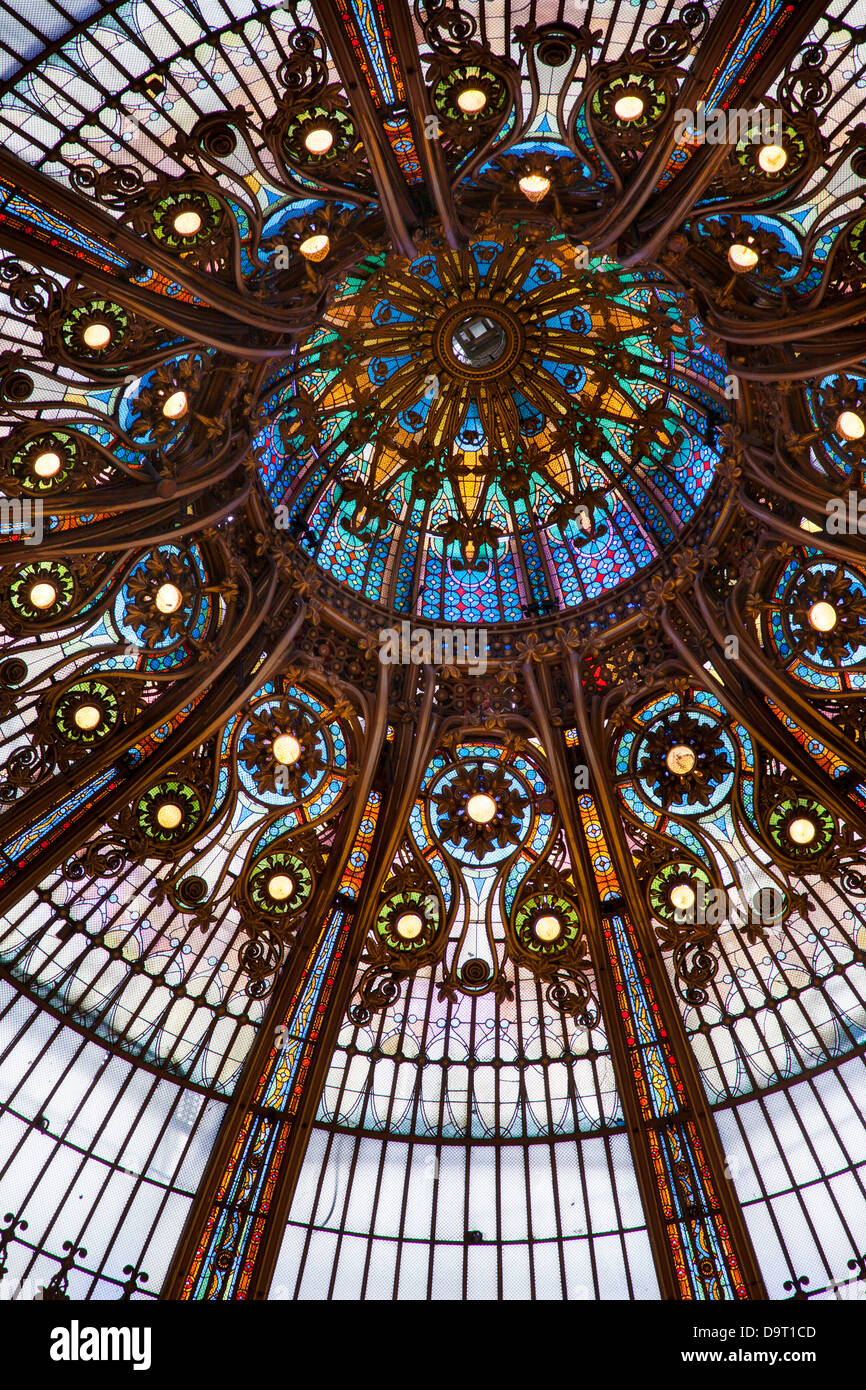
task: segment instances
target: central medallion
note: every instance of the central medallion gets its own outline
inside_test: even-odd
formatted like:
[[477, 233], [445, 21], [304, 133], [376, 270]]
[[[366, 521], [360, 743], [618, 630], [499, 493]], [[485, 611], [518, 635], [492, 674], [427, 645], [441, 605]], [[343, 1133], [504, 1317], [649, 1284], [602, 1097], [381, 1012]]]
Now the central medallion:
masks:
[[516, 622], [597, 601], [679, 547], [681, 534], [698, 512], [720, 461], [713, 423], [723, 417], [724, 364], [712, 360], [682, 292], [655, 269], [623, 270], [605, 256], [584, 267], [563, 236], [546, 238], [535, 229], [503, 225], [458, 251], [433, 238], [412, 263], [384, 256], [341, 280], [322, 323], [298, 351], [266, 479], [272, 502], [285, 511], [298, 547], [352, 592], [402, 614], [466, 624]]
[[475, 314], [459, 322], [452, 335], [450, 347], [453, 354], [463, 365], [475, 368], [484, 368], [499, 362], [505, 353], [507, 341], [504, 329], [488, 316]]
[[507, 375], [516, 364], [525, 344], [526, 334], [518, 316], [499, 305], [494, 306], [483, 301], [473, 304], [462, 302], [444, 314], [434, 330], [432, 345], [438, 364], [455, 377], [478, 381], [492, 380]]

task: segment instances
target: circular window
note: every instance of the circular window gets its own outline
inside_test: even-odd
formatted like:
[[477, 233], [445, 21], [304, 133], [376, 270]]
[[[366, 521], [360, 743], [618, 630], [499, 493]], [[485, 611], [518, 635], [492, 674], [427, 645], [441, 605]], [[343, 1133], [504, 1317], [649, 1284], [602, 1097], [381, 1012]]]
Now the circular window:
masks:
[[507, 349], [507, 336], [502, 325], [489, 317], [481, 314], [472, 314], [460, 321], [453, 330], [450, 343], [452, 353], [463, 365], [473, 368], [482, 368], [494, 365], [502, 359]]

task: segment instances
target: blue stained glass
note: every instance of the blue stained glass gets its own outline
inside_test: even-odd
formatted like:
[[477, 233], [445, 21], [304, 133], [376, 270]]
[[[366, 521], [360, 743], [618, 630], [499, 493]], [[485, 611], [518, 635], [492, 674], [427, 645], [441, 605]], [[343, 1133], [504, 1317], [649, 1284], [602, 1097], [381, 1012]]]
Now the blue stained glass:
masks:
[[26, 223], [40, 228], [52, 237], [63, 239], [72, 246], [89, 252], [98, 261], [104, 260], [122, 268], [128, 267], [128, 261], [103, 242], [94, 240], [59, 216], [44, 209], [35, 202], [16, 192], [4, 191], [2, 207], [5, 213], [11, 217], [19, 217]]
[[521, 433], [528, 438], [532, 438], [540, 432], [544, 425], [544, 417], [538, 409], [532, 406], [520, 392], [515, 392], [514, 401], [517, 407]]
[[704, 103], [706, 109], [710, 111], [721, 101], [726, 88], [743, 64], [744, 60], [753, 52], [783, 6], [786, 0], [761, 0], [750, 15], [736, 48], [716, 76], [714, 85]]
[[455, 440], [458, 447], [467, 451], [474, 451], [480, 449], [487, 439], [486, 431], [482, 422], [477, 402], [472, 401], [468, 409], [463, 424]]
[[84, 786], [30, 824], [27, 829], [2, 846], [0, 853], [8, 864], [15, 864], [60, 828], [64, 822], [69, 820], [77, 809], [111, 785], [117, 785], [117, 768], [110, 768], [88, 781]]
[[582, 390], [586, 383], [587, 378], [585, 370], [581, 366], [555, 362], [545, 359], [543, 365], [547, 372], [562, 383], [569, 392], [576, 393]]
[[446, 584], [445, 588], [444, 617], [450, 621], [470, 624], [482, 622], [496, 622], [502, 618], [495, 580], [494, 567], [490, 561], [484, 570], [468, 569], [456, 555], [447, 555], [445, 559]]
[[368, 0], [346, 0], [347, 8], [356, 20], [356, 31], [363, 43], [384, 100], [390, 106], [396, 99], [391, 73], [381, 34], [378, 27], [375, 6]]
[[500, 588], [503, 620], [508, 621], [518, 621], [522, 616], [522, 608], [513, 558], [509, 553], [500, 554], [498, 575]]
[[435, 258], [431, 257], [423, 257], [412, 263], [412, 273], [437, 288], [441, 288], [441, 280]]
[[404, 545], [402, 550], [395, 593], [395, 609], [399, 612], [409, 612], [416, 557], [421, 535], [420, 527], [425, 507], [423, 501], [419, 500], [415, 504], [405, 534]]
[[[620, 335], [618, 348], [632, 365], [624, 378], [605, 384], [603, 401], [589, 363], [598, 356], [591, 338], [610, 321], [586, 302], [563, 303], [561, 279], [572, 271], [556, 242], [533, 258], [497, 241], [479, 240], [468, 247], [471, 265], [451, 263], [442, 274], [443, 251], [422, 255], [409, 266], [404, 295], [384, 271], [367, 300], [355, 300], [363, 280], [349, 276], [338, 286], [332, 314], [298, 351], [307, 366], [300, 381], [315, 407], [305, 416], [295, 404], [287, 383], [281, 428], [260, 434], [257, 444], [262, 478], [275, 505], [303, 467], [310, 471], [292, 505], [289, 524], [305, 552], [347, 588], [401, 612], [465, 623], [520, 620], [527, 607], [539, 613], [580, 604], [617, 588], [672, 545], [706, 496], [720, 459], [707, 437], [707, 415], [716, 409], [725, 363], [691, 344], [701, 339], [694, 322], [686, 318], [682, 298], [651, 271], [620, 271], [605, 259], [594, 266], [609, 277]], [[544, 306], [550, 333], [526, 374], [494, 389], [508, 393], [508, 431], [519, 430], [512, 467], [526, 471], [528, 492], [503, 495], [500, 473], [504, 425], [469, 374], [457, 392], [437, 364], [448, 340], [425, 359], [438, 314], [452, 311], [455, 277], [473, 275], [476, 294], [493, 273], [516, 305]], [[597, 421], [609, 447], [552, 445], [551, 432], [565, 390], [578, 411], [603, 405]], [[324, 366], [317, 349], [340, 341], [332, 327], [366, 315], [375, 335], [369, 359], [353, 351]], [[395, 403], [389, 425], [358, 445], [353, 420], [359, 389], [380, 392]], [[563, 511], [568, 498], [588, 488], [604, 493], [604, 505], [594, 508], [597, 534], [589, 539]], [[341, 477], [367, 487], [385, 523], [356, 535], [357, 494], [340, 489]], [[674, 334], [672, 349], [658, 347], [645, 315], [660, 308], [668, 315]], [[477, 524], [496, 536], [497, 545], [482, 556], [461, 550]], [[652, 433], [634, 436], [646, 412], [653, 412]], [[540, 381], [556, 402], [554, 411], [541, 407]], [[670, 377], [691, 400], [681, 400], [669, 388]], [[414, 486], [420, 469], [427, 469], [423, 490]]]

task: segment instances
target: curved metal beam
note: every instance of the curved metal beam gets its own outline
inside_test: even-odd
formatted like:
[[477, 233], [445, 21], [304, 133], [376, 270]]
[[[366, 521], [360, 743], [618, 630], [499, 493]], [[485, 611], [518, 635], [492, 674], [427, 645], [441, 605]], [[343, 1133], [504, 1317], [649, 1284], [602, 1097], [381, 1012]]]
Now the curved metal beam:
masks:
[[419, 224], [420, 219], [392, 149], [386, 138], [365, 78], [358, 68], [340, 16], [331, 0], [312, 0], [314, 11], [325, 42], [342, 80], [353, 112], [357, 121], [394, 250], [399, 254], [412, 258], [417, 253], [411, 230]]

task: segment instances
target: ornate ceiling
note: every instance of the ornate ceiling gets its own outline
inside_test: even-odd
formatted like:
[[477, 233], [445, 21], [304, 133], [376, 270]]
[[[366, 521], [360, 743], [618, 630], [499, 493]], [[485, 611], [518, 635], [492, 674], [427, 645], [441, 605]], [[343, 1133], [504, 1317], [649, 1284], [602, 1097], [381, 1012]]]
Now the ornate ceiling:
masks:
[[[866, 760], [859, 703], [866, 672], [866, 583], [857, 512], [866, 453], [866, 137], [862, 117], [861, 4], [739, 0], [681, 5], [363, 1], [45, 4], [45, 21], [16, 17], [0, 47], [0, 278], [5, 316], [0, 354], [0, 702], [4, 716], [0, 808], [0, 947], [9, 1049], [43, 1018], [161, 1096], [131, 1099], [126, 1129], [174, 1134], [175, 1150], [128, 1165], [79, 1134], [88, 1157], [135, 1178], [114, 1244], [98, 1233], [101, 1198], [77, 1227], [56, 1205], [39, 1226], [30, 1210], [54, 1160], [45, 1146], [32, 1182], [16, 1169], [33, 1129], [49, 1145], [53, 1112], [37, 1087], [9, 1103], [23, 1129], [3, 1170], [14, 1189], [0, 1263], [76, 1296], [116, 1297], [144, 1272], [166, 1298], [365, 1297], [382, 1238], [404, 1251], [383, 1282], [392, 1297], [453, 1297], [439, 1246], [459, 1248], [463, 1297], [575, 1297], [778, 1298], [862, 1275], [862, 1128], [855, 1102], [866, 1041]], [[825, 1134], [836, 1156], [819, 1164], [825, 1229], [792, 1166], [775, 1188], [754, 1156], [757, 1127], [782, 1165]], [[374, 1193], [350, 1234], [370, 1247], [361, 1284], [331, 1246], [330, 1180], [347, 1213], [365, 1181]], [[533, 1183], [507, 1164], [551, 1164], [557, 1212], [533, 1222]], [[427, 1225], [409, 1197], [419, 1153], [437, 1165]], [[393, 1179], [399, 1230], [385, 1232], [381, 1191]], [[502, 1205], [529, 1213], [511, 1233]], [[564, 1198], [581, 1187], [582, 1226]], [[172, 1203], [144, 1209], [160, 1183]]]

